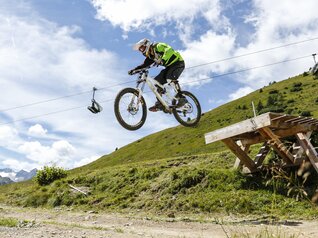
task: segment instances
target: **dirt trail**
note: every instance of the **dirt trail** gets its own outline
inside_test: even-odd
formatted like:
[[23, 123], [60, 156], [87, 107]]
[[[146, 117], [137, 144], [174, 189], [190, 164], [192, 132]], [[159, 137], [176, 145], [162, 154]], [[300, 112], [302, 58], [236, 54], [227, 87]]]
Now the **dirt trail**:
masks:
[[261, 235], [265, 235], [261, 237], [268, 237], [269, 233], [278, 237], [305, 237], [318, 237], [318, 221], [287, 221], [274, 225], [259, 224], [263, 222], [244, 221], [233, 218], [226, 217], [222, 218], [223, 222], [218, 224], [215, 222], [194, 222], [178, 221], [178, 219], [162, 220], [146, 218], [132, 218], [117, 214], [109, 214], [89, 212], [76, 212], [61, 210], [52, 210], [21, 208], [9, 207], [0, 205], [0, 218], [15, 218], [21, 221], [26, 220], [28, 222], [21, 222], [20, 227], [9, 228], [9, 227], [0, 226], [0, 238], [44, 238], [103, 238], [107, 237], [120, 238], [150, 237], [157, 238], [177, 238], [175, 237], [189, 238], [248, 237], [253, 237]]

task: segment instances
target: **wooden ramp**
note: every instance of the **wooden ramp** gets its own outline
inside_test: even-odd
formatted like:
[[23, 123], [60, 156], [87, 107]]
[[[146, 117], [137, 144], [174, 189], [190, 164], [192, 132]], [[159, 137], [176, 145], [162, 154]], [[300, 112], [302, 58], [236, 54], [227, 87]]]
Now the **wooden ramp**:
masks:
[[[283, 161], [283, 165], [290, 166], [296, 166], [308, 159], [318, 173], [318, 156], [316, 151], [310, 141], [311, 134], [314, 130], [318, 130], [318, 120], [313, 118], [274, 113], [269, 112], [241, 122], [205, 134], [205, 138], [206, 144], [212, 143], [218, 141], [222, 141], [237, 157], [235, 164], [236, 167], [245, 166], [250, 172], [254, 172], [261, 168], [264, 160], [271, 149], [275, 150], [282, 159]], [[249, 149], [251, 145], [262, 143], [262, 145], [258, 153], [253, 160], [249, 155]], [[288, 148], [282, 141], [282, 139], [287, 137], [293, 137], [297, 138], [297, 142], [292, 147]]]

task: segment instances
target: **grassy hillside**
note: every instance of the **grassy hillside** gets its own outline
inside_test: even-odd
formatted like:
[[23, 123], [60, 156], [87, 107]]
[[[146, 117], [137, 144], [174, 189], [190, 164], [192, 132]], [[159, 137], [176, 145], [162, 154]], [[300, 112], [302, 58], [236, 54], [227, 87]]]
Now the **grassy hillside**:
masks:
[[296, 115], [305, 114], [318, 118], [318, 100], [317, 89], [318, 80], [314, 80], [312, 76], [305, 76], [301, 75], [278, 83], [273, 83], [244, 97], [221, 106], [203, 115], [202, 120], [196, 129], [179, 126], [164, 130], [146, 137], [128, 145], [88, 165], [74, 171], [75, 173], [87, 170], [92, 170], [107, 166], [111, 166], [141, 161], [156, 160], [169, 157], [191, 155], [201, 154], [222, 151], [226, 149], [222, 143], [216, 143], [205, 146], [204, 134], [211, 131], [248, 118], [253, 116], [251, 101], [253, 101], [256, 107], [259, 106], [260, 101], [263, 107], [258, 114], [269, 111], [276, 112], [281, 112]]
[[[37, 207], [42, 206], [52, 207], [64, 205], [82, 209], [110, 210], [121, 211], [143, 211], [158, 214], [164, 214], [172, 217], [180, 212], [190, 214], [218, 212], [230, 214], [234, 213], [245, 214], [265, 214], [277, 216], [298, 217], [318, 217], [318, 211], [317, 206], [309, 201], [318, 185], [318, 179], [312, 174], [306, 183], [297, 177], [293, 171], [287, 174], [280, 172], [273, 175], [269, 173], [246, 176], [232, 169], [235, 158], [221, 143], [216, 143], [205, 145], [204, 134], [211, 131], [248, 118], [252, 116], [251, 100], [256, 105], [260, 113], [271, 111], [282, 112], [297, 115], [311, 116], [318, 118], [318, 98], [316, 86], [318, 81], [309, 76], [300, 75], [293, 78], [272, 84], [237, 100], [233, 101], [204, 114], [201, 122], [197, 128], [187, 128], [180, 126], [164, 130], [141, 139], [97, 160], [90, 164], [70, 171], [67, 178], [57, 181], [50, 185], [40, 187], [31, 181], [9, 185], [0, 186], [0, 202], [16, 205]], [[76, 193], [69, 188], [69, 184], [90, 190], [90, 195], [86, 196], [80, 193]]]

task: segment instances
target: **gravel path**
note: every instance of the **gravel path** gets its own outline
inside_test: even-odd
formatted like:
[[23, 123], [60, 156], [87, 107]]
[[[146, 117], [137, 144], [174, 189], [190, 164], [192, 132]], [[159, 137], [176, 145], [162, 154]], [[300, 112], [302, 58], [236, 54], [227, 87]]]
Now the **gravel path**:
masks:
[[95, 213], [91, 211], [85, 212], [75, 212], [58, 209], [52, 210], [38, 209], [20, 208], [4, 206], [0, 205], [0, 218], [15, 218], [19, 220], [19, 226], [13, 228], [0, 226], [0, 237], [3, 238], [65, 238], [108, 238], [106, 237], [121, 238], [149, 237], [158, 238], [189, 238], [248, 237], [254, 237], [262, 234], [262, 237], [318, 237], [318, 221], [285, 221], [275, 225], [266, 225], [266, 221], [240, 220], [233, 218], [226, 217], [222, 218], [223, 222], [194, 222], [178, 221], [178, 219], [158, 220], [158, 219], [126, 217], [122, 215], [116, 214]]

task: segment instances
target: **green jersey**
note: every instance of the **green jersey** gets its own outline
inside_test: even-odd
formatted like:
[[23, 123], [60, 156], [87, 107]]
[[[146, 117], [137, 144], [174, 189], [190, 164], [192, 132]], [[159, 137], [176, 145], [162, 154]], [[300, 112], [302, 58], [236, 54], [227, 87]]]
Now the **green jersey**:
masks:
[[167, 67], [178, 61], [183, 61], [183, 59], [180, 53], [176, 51], [170, 46], [168, 44], [162, 43], [157, 43], [153, 45], [154, 49], [154, 61], [159, 62], [161, 61], [163, 65], [163, 66]]

